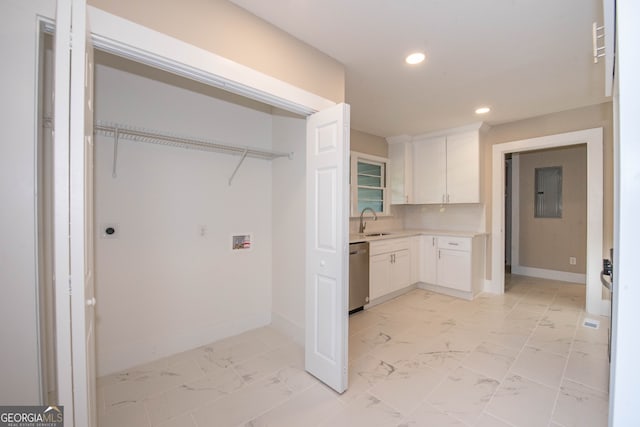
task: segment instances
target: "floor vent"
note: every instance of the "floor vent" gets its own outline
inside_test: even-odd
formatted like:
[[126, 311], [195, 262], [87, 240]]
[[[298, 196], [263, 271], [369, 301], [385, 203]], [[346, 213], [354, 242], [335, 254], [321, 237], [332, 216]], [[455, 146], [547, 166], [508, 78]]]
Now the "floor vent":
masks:
[[585, 318], [583, 322], [583, 326], [588, 328], [597, 329], [599, 328], [600, 322], [597, 320], [586, 318]]

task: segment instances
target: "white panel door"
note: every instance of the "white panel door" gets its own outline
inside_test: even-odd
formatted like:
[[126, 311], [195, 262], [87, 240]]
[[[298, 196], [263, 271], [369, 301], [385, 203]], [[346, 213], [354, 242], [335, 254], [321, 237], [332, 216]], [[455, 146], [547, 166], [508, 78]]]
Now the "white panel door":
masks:
[[74, 399], [74, 420], [76, 426], [96, 426], [95, 349], [94, 277], [93, 176], [93, 52], [86, 17], [86, 0], [72, 0], [72, 35], [70, 93], [69, 103], [70, 117], [69, 148], [70, 254], [73, 381]]
[[56, 320], [55, 330], [56, 364], [58, 403], [64, 406], [66, 411], [65, 426], [73, 426], [74, 403], [73, 398], [73, 373], [71, 335], [71, 302], [69, 284], [70, 280], [69, 259], [70, 254], [69, 225], [69, 135], [70, 111], [69, 107], [70, 79], [71, 0], [58, 0], [56, 10], [54, 85], [54, 146], [53, 150], [54, 176], [54, 251], [55, 312]]
[[305, 319], [305, 369], [339, 393], [346, 391], [348, 379], [348, 273], [349, 163], [350, 107], [346, 104], [340, 104], [307, 117], [307, 197]]
[[414, 142], [413, 149], [413, 202], [417, 204], [437, 204], [445, 202], [446, 188], [446, 150], [445, 137], [436, 137], [428, 139]]

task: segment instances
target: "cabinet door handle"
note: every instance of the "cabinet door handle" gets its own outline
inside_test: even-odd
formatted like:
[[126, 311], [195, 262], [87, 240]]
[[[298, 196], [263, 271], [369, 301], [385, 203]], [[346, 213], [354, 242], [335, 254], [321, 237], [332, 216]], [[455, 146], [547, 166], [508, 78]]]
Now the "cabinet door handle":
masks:
[[438, 254], [438, 259], [442, 258], [441, 257], [441, 252], [439, 249]]
[[435, 237], [432, 237], [432, 246], [436, 247], [435, 246]]
[[458, 243], [450, 242], [448, 244], [453, 246], [457, 246], [459, 245]]
[[442, 203], [445, 203], [445, 194], [442, 194]]
[[409, 201], [409, 197], [407, 194], [405, 197], [405, 203], [408, 203]]
[[450, 201], [450, 196], [448, 193], [446, 197], [446, 202], [449, 203]]

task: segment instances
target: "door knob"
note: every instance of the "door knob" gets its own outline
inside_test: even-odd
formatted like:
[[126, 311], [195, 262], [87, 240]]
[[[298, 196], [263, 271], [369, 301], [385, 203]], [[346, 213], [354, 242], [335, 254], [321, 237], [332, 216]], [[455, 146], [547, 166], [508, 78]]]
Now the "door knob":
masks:
[[86, 300], [86, 305], [89, 306], [95, 306], [96, 304], [96, 300], [94, 296], [93, 298], [89, 299]]

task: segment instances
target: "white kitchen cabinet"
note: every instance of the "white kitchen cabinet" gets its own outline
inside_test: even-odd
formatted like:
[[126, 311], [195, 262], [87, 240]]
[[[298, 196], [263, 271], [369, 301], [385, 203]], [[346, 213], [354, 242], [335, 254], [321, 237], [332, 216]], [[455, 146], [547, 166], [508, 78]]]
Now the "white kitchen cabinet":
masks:
[[438, 249], [437, 264], [437, 285], [466, 292], [471, 292], [471, 267], [470, 269], [471, 253], [466, 251], [447, 249]]
[[391, 193], [391, 204], [409, 204], [413, 203], [413, 178], [412, 174], [413, 160], [413, 146], [408, 138], [396, 137], [398, 138], [388, 138], [389, 145], [388, 149], [389, 165], [389, 174]]
[[409, 249], [406, 249], [394, 252], [391, 264], [391, 269], [390, 288], [391, 292], [401, 289], [408, 286], [413, 283], [411, 280], [411, 255]]
[[380, 241], [370, 242], [370, 300], [372, 301], [380, 297], [409, 286], [412, 282], [411, 243], [411, 238], [402, 238], [400, 239], [391, 239]]
[[421, 276], [420, 268], [421, 264], [422, 244], [422, 236], [413, 236], [411, 239], [411, 249], [410, 253], [411, 257], [411, 276], [410, 283], [415, 283], [419, 281]]
[[391, 280], [390, 277], [391, 271], [390, 264], [391, 258], [390, 254], [385, 253], [385, 254], [374, 255], [370, 256], [369, 275], [369, 292], [370, 302], [390, 292], [390, 284]]
[[480, 203], [481, 164], [479, 130], [473, 130], [443, 135], [413, 139], [413, 204], [471, 203]]
[[420, 266], [419, 271], [419, 282], [430, 283], [436, 284], [437, 280], [437, 237], [430, 235], [422, 235], [421, 239]]
[[480, 203], [480, 147], [478, 133], [477, 131], [449, 135], [446, 139], [446, 203]]
[[446, 162], [447, 158], [446, 149], [446, 136], [439, 136], [413, 142], [413, 199], [415, 204], [437, 204], [445, 202], [446, 192]]
[[421, 278], [423, 288], [462, 298], [471, 299], [483, 289], [484, 275], [484, 234], [471, 237], [447, 236], [423, 236]]

